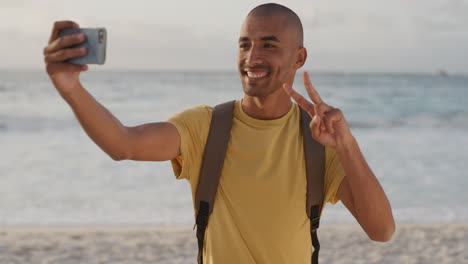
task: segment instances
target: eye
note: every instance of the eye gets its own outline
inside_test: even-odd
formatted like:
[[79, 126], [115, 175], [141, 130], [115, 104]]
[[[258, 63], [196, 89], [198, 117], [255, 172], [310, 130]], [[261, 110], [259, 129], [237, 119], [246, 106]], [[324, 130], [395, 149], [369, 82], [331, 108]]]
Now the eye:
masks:
[[239, 48], [241, 49], [245, 49], [249, 48], [250, 45], [247, 43], [240, 43]]
[[265, 43], [264, 46], [266, 48], [275, 48], [276, 46], [270, 43]]

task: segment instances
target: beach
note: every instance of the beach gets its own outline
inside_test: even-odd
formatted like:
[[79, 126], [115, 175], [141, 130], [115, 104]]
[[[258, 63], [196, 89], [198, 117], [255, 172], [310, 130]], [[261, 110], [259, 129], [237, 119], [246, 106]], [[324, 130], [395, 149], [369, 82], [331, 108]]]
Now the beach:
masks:
[[[194, 217], [191, 190], [187, 181], [176, 181], [169, 162], [114, 161], [96, 146], [82, 129], [69, 107], [60, 97], [43, 71], [0, 71], [0, 153], [0, 264], [82, 264], [196, 263], [197, 246], [193, 225]], [[371, 242], [342, 203], [326, 206], [318, 235], [321, 243], [320, 264], [394, 263], [468, 263], [468, 212], [466, 204], [468, 179], [465, 146], [468, 146], [468, 104], [468, 77], [415, 74], [316, 72], [312, 74], [314, 85], [327, 102], [343, 111], [364, 154], [390, 201], [398, 230], [389, 243]], [[90, 72], [82, 74], [83, 85], [125, 125], [132, 126], [165, 120], [180, 111], [201, 104], [212, 106], [242, 96], [238, 74], [234, 72]], [[299, 76], [294, 82], [298, 91], [306, 95]]]
[[[195, 234], [191, 226], [181, 226], [29, 226], [4, 227], [0, 228], [0, 263], [5, 264], [27, 263], [42, 264], [72, 264], [85, 263], [89, 264], [108, 263], [118, 264], [123, 263], [139, 264], [160, 263], [174, 264], [179, 263], [195, 263], [197, 252]], [[373, 263], [386, 264], [403, 263], [407, 264], [446, 263], [468, 263], [468, 223], [442, 223], [440, 224], [397, 224], [397, 229], [391, 241], [384, 243], [369, 240], [358, 224], [343, 224], [323, 225], [319, 230], [319, 238], [321, 243], [320, 258], [321, 263], [343, 264], [348, 263]]]

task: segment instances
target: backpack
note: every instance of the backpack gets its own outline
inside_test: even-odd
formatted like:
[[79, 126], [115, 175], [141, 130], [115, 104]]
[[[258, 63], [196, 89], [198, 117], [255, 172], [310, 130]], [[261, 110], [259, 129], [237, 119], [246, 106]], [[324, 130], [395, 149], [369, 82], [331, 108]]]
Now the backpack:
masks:
[[[209, 133], [205, 147], [202, 165], [196, 195], [196, 234], [198, 242], [198, 264], [203, 264], [203, 249], [205, 233], [208, 223], [209, 217], [213, 209], [214, 201], [223, 165], [232, 125], [233, 111], [235, 100], [217, 105], [213, 110]], [[318, 264], [318, 255], [320, 247], [317, 234], [317, 230], [319, 226], [320, 215], [320, 211], [323, 200], [323, 194], [325, 163], [325, 147], [312, 138], [309, 126], [311, 119], [307, 112], [300, 108], [301, 112], [301, 117], [300, 128], [303, 132], [304, 156], [306, 160], [307, 191], [306, 204], [306, 212], [310, 220], [310, 230], [313, 249], [311, 264]]]

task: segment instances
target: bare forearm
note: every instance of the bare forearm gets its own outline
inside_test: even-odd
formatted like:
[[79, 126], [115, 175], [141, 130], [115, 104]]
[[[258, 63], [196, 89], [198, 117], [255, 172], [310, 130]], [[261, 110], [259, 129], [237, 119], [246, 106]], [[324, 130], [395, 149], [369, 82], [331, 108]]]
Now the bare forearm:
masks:
[[121, 124], [119, 120], [112, 115], [109, 111], [96, 100], [92, 96], [82, 85], [78, 82], [71, 93], [61, 95], [70, 106], [81, 125], [90, 138], [104, 151], [115, 160], [121, 160], [125, 155], [125, 143], [128, 136], [125, 126]]
[[395, 225], [390, 204], [382, 188], [374, 174], [368, 165], [362, 153], [356, 140], [353, 136], [347, 143], [337, 148], [337, 154], [347, 176], [347, 180], [350, 187], [357, 219], [370, 236], [379, 237], [386, 237], [394, 231]]

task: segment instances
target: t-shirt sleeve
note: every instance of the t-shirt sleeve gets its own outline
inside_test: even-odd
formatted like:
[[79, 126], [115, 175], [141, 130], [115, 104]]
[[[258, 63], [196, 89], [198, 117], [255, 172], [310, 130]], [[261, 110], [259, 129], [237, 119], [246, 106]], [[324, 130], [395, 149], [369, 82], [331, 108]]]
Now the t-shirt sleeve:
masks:
[[200, 162], [209, 129], [211, 118], [211, 108], [205, 105], [200, 105], [195, 107], [185, 110], [170, 117], [167, 121], [175, 126], [180, 136], [181, 143], [180, 148], [180, 155], [171, 161], [174, 174], [177, 179], [185, 179], [190, 180], [193, 173], [200, 173], [196, 169], [196, 164]]
[[325, 187], [324, 192], [325, 190], [324, 206], [328, 202], [335, 204], [341, 199], [337, 196], [337, 192], [339, 188], [341, 183], [345, 176], [345, 172], [340, 162], [336, 153], [335, 149], [331, 147], [325, 147], [326, 162], [325, 169], [325, 177], [324, 181]]

